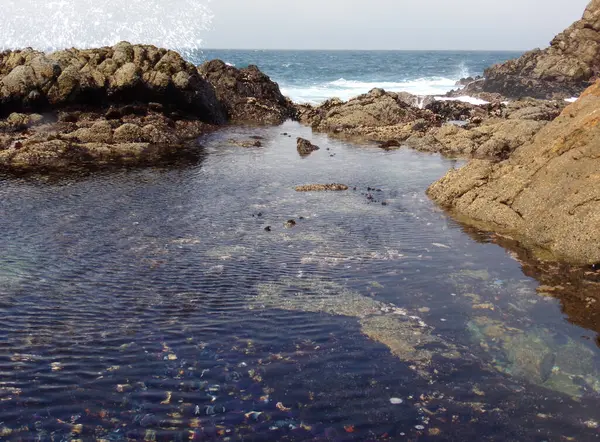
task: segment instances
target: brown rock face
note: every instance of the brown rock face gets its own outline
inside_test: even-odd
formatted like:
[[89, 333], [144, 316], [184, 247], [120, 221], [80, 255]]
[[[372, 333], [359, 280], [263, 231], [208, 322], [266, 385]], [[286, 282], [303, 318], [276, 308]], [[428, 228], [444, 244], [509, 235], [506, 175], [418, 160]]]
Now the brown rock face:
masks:
[[542, 50], [538, 49], [528, 52], [518, 59], [494, 66], [484, 72], [485, 82], [473, 85], [482, 87], [483, 91], [499, 93], [507, 97], [516, 98], [526, 96], [537, 98], [565, 98], [578, 95], [600, 75], [600, 0], [592, 0], [587, 7], [582, 18], [553, 39], [549, 48]]
[[226, 122], [226, 113], [217, 99], [213, 87], [201, 77], [194, 65], [187, 62], [176, 52], [145, 45], [132, 45], [126, 42], [122, 42], [112, 47], [84, 50], [70, 49], [47, 54], [28, 49], [21, 51], [9, 51], [0, 53], [0, 98], [1, 112], [5, 114], [15, 111], [28, 111], [76, 105], [94, 106], [126, 102], [156, 102], [190, 114], [203, 121], [218, 124]]
[[472, 160], [466, 167], [451, 171], [428, 189], [429, 196], [441, 205], [468, 221], [479, 223], [494, 230], [515, 234], [527, 244], [541, 251], [551, 252], [553, 258], [577, 264], [592, 264], [600, 261], [600, 80], [586, 91], [578, 101], [564, 109], [560, 116], [541, 130], [532, 141], [517, 149], [508, 160], [498, 163], [481, 160]]
[[295, 117], [295, 110], [291, 101], [282, 95], [278, 85], [253, 65], [243, 69], [239, 69], [229, 66], [220, 60], [212, 60], [198, 67], [200, 74], [213, 85], [220, 101], [226, 108], [230, 119], [235, 122], [261, 124], [280, 124], [287, 119]]

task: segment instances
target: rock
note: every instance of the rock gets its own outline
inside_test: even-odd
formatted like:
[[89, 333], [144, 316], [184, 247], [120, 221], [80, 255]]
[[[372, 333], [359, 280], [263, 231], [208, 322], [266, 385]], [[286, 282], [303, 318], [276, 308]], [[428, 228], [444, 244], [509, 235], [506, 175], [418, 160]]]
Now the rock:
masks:
[[314, 145], [309, 141], [305, 139], [298, 137], [297, 140], [297, 147], [298, 153], [302, 156], [304, 156], [308, 155], [314, 151], [321, 149], [318, 146]]
[[600, 0], [592, 0], [588, 5], [582, 18], [553, 39], [549, 47], [543, 50], [538, 49], [525, 53], [522, 57], [488, 68], [484, 74], [485, 80], [479, 85], [482, 91], [499, 93], [507, 97], [566, 98], [579, 95], [596, 78], [600, 75]]
[[226, 122], [226, 112], [218, 100], [213, 87], [201, 77], [195, 66], [187, 62], [176, 52], [145, 45], [133, 45], [123, 42], [111, 47], [81, 50], [71, 49], [46, 54], [29, 49], [24, 51], [7, 51], [0, 53], [0, 112], [45, 110], [73, 105], [95, 106], [126, 102], [156, 103], [178, 109], [206, 122], [221, 124]]
[[[100, 168], [114, 166], [139, 166], [156, 164], [175, 159], [198, 159], [199, 154], [195, 139], [202, 134], [215, 129], [214, 127], [197, 120], [173, 120], [161, 113], [154, 112], [147, 108], [131, 112], [124, 110], [122, 120], [105, 120], [106, 109], [101, 108], [96, 111], [72, 111], [47, 114], [44, 120], [24, 129], [16, 130], [7, 123], [0, 120], [0, 171], [17, 173], [38, 172], [71, 172], [75, 170]], [[14, 113], [9, 121], [39, 121], [38, 115], [23, 114], [18, 117]]]
[[348, 190], [348, 186], [343, 184], [331, 183], [333, 184], [316, 184], [304, 185], [295, 187], [295, 190], [298, 192], [323, 191], [341, 191]]
[[229, 144], [237, 146], [246, 148], [253, 147], [262, 147], [262, 143], [260, 140], [256, 139], [246, 140], [241, 140], [231, 139], [227, 141]]
[[242, 122], [260, 124], [281, 124], [287, 119], [295, 117], [295, 109], [291, 101], [282, 95], [278, 85], [253, 65], [240, 69], [230, 66], [220, 60], [214, 60], [205, 63], [197, 68], [201, 75], [214, 86], [219, 100], [225, 107], [231, 120], [235, 122]]
[[296, 225], [296, 221], [293, 219], [291, 219], [285, 222], [284, 227], [288, 228], [292, 228]]
[[600, 262], [600, 189], [598, 185], [600, 165], [600, 80], [584, 92], [579, 100], [565, 108], [559, 117], [545, 126], [533, 139], [517, 149], [508, 160], [497, 163], [486, 160], [473, 160], [461, 169], [452, 170], [428, 189], [428, 194], [434, 201], [458, 215], [464, 220], [492, 230], [509, 233], [521, 239], [524, 245], [534, 249], [539, 255], [572, 263], [589, 265]]

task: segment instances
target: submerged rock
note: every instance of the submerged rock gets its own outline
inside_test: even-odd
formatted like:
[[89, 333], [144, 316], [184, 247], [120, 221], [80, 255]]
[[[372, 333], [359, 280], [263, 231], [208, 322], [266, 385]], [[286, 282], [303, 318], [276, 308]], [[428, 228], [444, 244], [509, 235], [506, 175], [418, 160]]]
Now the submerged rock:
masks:
[[370, 338], [389, 347], [392, 353], [404, 362], [411, 363], [421, 376], [428, 378], [432, 376], [429, 370], [433, 353], [432, 346], [437, 347], [436, 352], [447, 357], [456, 357], [456, 350], [451, 344], [432, 334], [431, 329], [418, 317], [410, 314], [405, 310], [359, 294], [335, 283], [319, 279], [293, 278], [283, 278], [277, 281], [258, 284], [258, 295], [252, 300], [252, 308], [271, 308], [354, 317], [358, 319], [363, 333]]
[[298, 192], [323, 191], [341, 191], [348, 190], [348, 186], [343, 184], [331, 183], [333, 184], [316, 184], [304, 185], [295, 187], [295, 190]]
[[465, 167], [451, 171], [428, 189], [428, 194], [432, 199], [468, 221], [484, 223], [486, 228], [518, 235], [528, 244], [539, 251], [551, 252], [552, 258], [578, 264], [593, 264], [600, 261], [600, 188], [597, 184], [597, 171], [600, 167], [600, 119], [597, 112], [600, 107], [600, 81], [587, 90], [578, 101], [564, 109], [560, 116], [541, 130], [532, 141], [518, 148], [508, 160], [495, 164], [489, 161], [473, 160]]
[[305, 156], [308, 155], [314, 151], [321, 149], [318, 146], [314, 145], [309, 141], [303, 138], [298, 137], [297, 140], [297, 148], [298, 152], [301, 156]]

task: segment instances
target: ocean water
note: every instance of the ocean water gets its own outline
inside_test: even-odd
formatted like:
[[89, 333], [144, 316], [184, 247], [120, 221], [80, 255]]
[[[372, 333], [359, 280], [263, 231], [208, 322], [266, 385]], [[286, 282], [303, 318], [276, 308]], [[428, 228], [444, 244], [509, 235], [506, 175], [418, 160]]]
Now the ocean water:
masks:
[[391, 91], [403, 91], [418, 95], [442, 95], [455, 88], [457, 80], [470, 76], [481, 75], [486, 67], [520, 56], [520, 52], [468, 51], [298, 51], [246, 50], [206, 50], [190, 54], [190, 59], [196, 63], [218, 58], [239, 68], [254, 64], [278, 83], [284, 94], [297, 102], [318, 103], [332, 97], [338, 97], [345, 100], [378, 87]]

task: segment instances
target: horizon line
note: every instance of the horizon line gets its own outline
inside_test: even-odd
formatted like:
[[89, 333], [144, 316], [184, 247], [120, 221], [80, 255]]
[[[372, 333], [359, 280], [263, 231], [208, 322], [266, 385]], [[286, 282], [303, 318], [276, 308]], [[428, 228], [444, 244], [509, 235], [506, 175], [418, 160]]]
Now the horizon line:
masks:
[[330, 52], [337, 51], [341, 52], [348, 51], [360, 51], [367, 52], [371, 51], [384, 52], [525, 52], [533, 49], [361, 49], [339, 48], [326, 48], [322, 49], [312, 48], [235, 48], [203, 47], [199, 50], [221, 50], [256, 51], [332, 51]]

